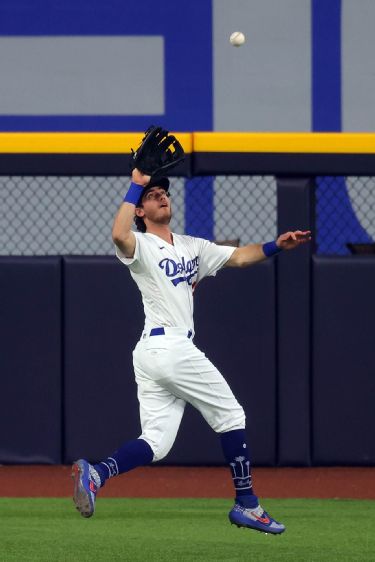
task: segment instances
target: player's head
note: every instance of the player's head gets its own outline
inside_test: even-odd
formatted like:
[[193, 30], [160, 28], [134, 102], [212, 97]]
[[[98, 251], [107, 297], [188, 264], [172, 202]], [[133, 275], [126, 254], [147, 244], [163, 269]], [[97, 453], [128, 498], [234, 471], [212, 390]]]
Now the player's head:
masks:
[[170, 183], [168, 177], [163, 177], [158, 179], [152, 179], [144, 189], [141, 197], [136, 206], [135, 223], [138, 231], [146, 233], [148, 220], [162, 224], [169, 224], [171, 217], [171, 208], [168, 191]]

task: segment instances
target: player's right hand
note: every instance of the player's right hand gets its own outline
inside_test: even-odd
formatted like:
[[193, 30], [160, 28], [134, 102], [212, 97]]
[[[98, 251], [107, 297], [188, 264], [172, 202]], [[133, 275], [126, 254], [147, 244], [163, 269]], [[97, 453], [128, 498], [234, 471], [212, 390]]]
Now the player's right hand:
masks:
[[132, 181], [135, 183], [144, 187], [149, 183], [151, 179], [151, 175], [144, 174], [139, 170], [135, 167], [132, 172]]

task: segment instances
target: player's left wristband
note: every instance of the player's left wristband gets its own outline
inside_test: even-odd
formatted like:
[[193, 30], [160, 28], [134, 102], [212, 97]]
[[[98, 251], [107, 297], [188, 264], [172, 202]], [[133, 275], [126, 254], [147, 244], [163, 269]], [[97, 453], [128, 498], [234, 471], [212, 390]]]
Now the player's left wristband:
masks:
[[133, 182], [131, 182], [129, 189], [125, 195], [124, 200], [124, 202], [128, 202], [137, 205], [138, 202], [142, 194], [143, 190], [143, 186], [140, 185]]
[[282, 250], [281, 248], [277, 246], [276, 241], [266, 242], [262, 247], [264, 253], [266, 257], [270, 257], [278, 254], [283, 251]]

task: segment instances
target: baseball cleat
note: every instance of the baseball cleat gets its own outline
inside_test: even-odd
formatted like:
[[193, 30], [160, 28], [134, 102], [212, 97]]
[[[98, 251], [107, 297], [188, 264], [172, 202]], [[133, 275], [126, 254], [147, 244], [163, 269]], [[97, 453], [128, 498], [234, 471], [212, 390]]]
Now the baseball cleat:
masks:
[[94, 479], [93, 468], [86, 460], [80, 459], [73, 464], [72, 471], [72, 477], [74, 481], [74, 491], [73, 500], [77, 509], [83, 517], [91, 517], [94, 513], [96, 496], [98, 488], [97, 484]]
[[259, 504], [256, 508], [246, 508], [236, 503], [228, 515], [231, 523], [237, 525], [237, 527], [244, 527], [249, 528], [266, 533], [276, 534], [280, 534], [285, 531], [285, 526], [282, 524], [276, 521], [267, 514]]

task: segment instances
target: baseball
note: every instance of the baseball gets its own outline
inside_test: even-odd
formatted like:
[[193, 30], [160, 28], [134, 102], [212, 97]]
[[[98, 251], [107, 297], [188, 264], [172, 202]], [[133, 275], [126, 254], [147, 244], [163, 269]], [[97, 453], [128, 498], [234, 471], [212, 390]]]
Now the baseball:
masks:
[[238, 31], [236, 31], [232, 33], [230, 37], [230, 43], [234, 46], [238, 47], [243, 45], [245, 42], [245, 36], [242, 32]]

